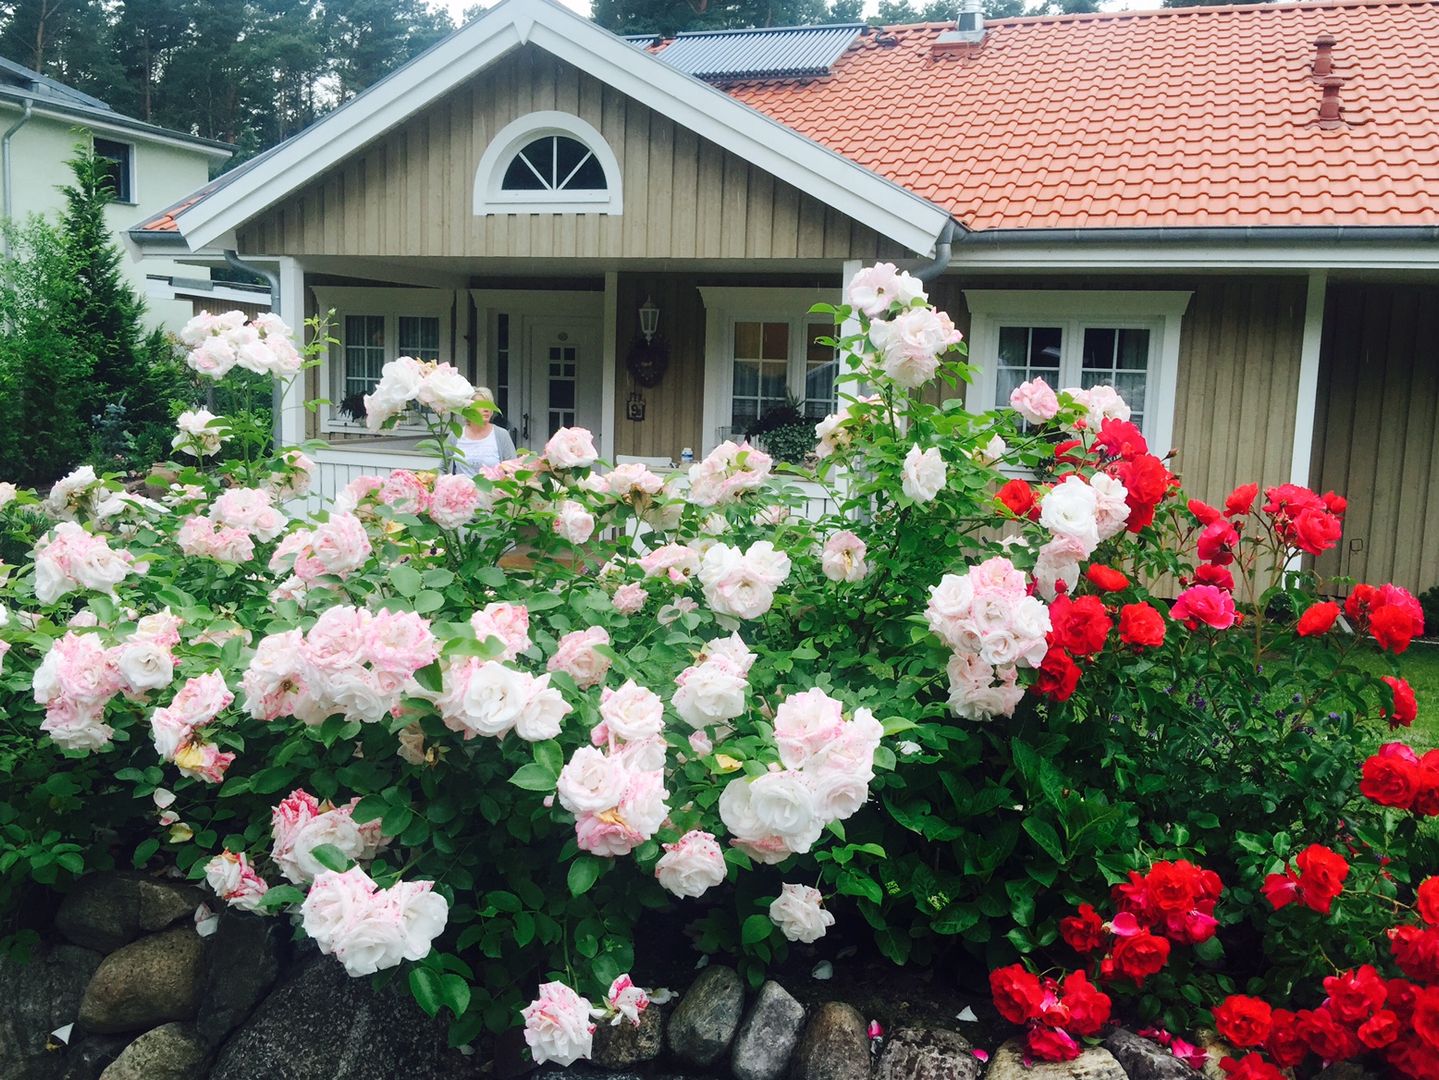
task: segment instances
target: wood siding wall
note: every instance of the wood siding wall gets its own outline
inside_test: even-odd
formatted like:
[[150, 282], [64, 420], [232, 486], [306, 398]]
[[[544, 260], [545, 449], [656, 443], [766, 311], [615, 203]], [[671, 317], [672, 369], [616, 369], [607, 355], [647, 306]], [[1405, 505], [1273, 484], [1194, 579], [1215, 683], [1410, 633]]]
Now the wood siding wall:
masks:
[[1210, 501], [1224, 497], [1238, 483], [1254, 480], [1271, 485], [1289, 480], [1306, 289], [1304, 278], [1272, 277], [1055, 278], [973, 277], [953, 273], [930, 288], [931, 299], [948, 311], [962, 332], [969, 333], [970, 316], [962, 295], [965, 288], [1140, 290], [1185, 290], [1194, 292], [1182, 321], [1174, 441], [1179, 453], [1174, 466], [1189, 494]]
[[[449, 96], [418, 114], [239, 230], [241, 249], [275, 255], [336, 255], [758, 259], [904, 257], [899, 246], [596, 79], [532, 46], [506, 57]], [[494, 134], [514, 119], [539, 109], [572, 112], [599, 129], [615, 152], [623, 175], [624, 208], [621, 216], [586, 214], [474, 216], [474, 171]]]
[[1317, 560], [1317, 569], [1326, 576], [1343, 576], [1370, 583], [1393, 581], [1416, 592], [1439, 584], [1439, 286], [1331, 282], [1328, 290], [1321, 364], [1313, 479], [1322, 491], [1332, 489], [1350, 500], [1341, 547]]

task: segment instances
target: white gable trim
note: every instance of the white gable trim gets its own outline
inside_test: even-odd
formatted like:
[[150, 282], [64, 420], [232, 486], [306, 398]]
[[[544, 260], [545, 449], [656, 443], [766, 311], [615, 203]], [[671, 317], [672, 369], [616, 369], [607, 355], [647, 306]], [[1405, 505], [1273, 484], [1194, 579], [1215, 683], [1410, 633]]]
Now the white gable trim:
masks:
[[234, 181], [177, 215], [178, 226], [192, 250], [208, 245], [332, 167], [519, 46], [530, 42], [653, 108], [705, 138], [921, 255], [929, 255], [949, 216], [948, 212], [696, 79], [678, 71], [551, 0], [506, 0], [277, 150]]

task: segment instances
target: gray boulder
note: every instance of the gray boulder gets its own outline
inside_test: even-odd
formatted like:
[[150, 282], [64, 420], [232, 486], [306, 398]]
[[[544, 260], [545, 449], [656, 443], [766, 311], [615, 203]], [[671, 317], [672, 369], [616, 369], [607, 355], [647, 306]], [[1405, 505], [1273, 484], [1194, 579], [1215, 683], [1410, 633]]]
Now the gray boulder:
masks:
[[203, 942], [192, 928], [180, 928], [138, 939], [105, 957], [86, 988], [79, 1007], [79, 1024], [89, 1032], [108, 1033], [143, 1031], [168, 1021], [193, 1019], [198, 1008]]
[[829, 1001], [815, 1011], [806, 1025], [793, 1055], [790, 1074], [792, 1080], [869, 1080], [871, 1069], [869, 1042], [865, 1020], [851, 1005]]
[[1102, 1046], [1112, 1054], [1131, 1080], [1198, 1080], [1201, 1074], [1154, 1041], [1144, 1038], [1124, 1029], [1117, 1029], [1103, 1041]]
[[706, 1068], [714, 1063], [728, 1048], [741, 1019], [744, 999], [744, 987], [739, 975], [731, 968], [715, 965], [705, 969], [695, 981], [675, 1009], [668, 1027], [668, 1040], [671, 1051], [685, 1064]]
[[69, 944], [58, 944], [37, 949], [27, 963], [10, 956], [0, 958], [0, 1077], [22, 1077], [42, 1080], [63, 1075], [66, 1058], [79, 1057], [74, 1046], [48, 1050], [49, 1033], [75, 1021], [84, 989], [103, 958], [98, 953]]
[[249, 1019], [227, 1039], [218, 1052], [208, 1080], [390, 1080], [398, 1075], [410, 1080], [442, 1080], [478, 1074], [479, 1063], [447, 1048], [446, 1023], [426, 1017], [411, 998], [402, 979], [393, 981], [380, 991], [372, 989], [370, 979], [350, 977], [335, 959], [315, 955], [296, 965], [290, 976], [265, 998]]
[[639, 1014], [640, 1022], [636, 1025], [621, 1017], [619, 1024], [599, 1023], [594, 1033], [591, 1061], [596, 1065], [612, 1070], [626, 1069], [653, 1060], [659, 1056], [663, 1043], [663, 1012], [659, 1006], [651, 1005]]
[[279, 976], [284, 936], [288, 936], [288, 927], [280, 920], [226, 908], [221, 912], [216, 932], [208, 941], [202, 973], [196, 1031], [209, 1045], [216, 1045], [247, 1018]]
[[169, 1023], [146, 1032], [130, 1043], [100, 1075], [99, 1080], [191, 1080], [201, 1074], [200, 1066], [206, 1055], [206, 1046], [190, 1024]]
[[200, 892], [192, 886], [160, 880], [135, 872], [114, 871], [94, 874], [80, 879], [65, 897], [56, 915], [55, 927], [73, 943], [105, 953], [111, 952], [145, 933], [163, 929], [183, 918], [190, 917], [201, 898]]
[[1005, 1043], [995, 1052], [986, 1074], [986, 1080], [1127, 1080], [1126, 1073], [1112, 1054], [1101, 1047], [1084, 1050], [1076, 1060], [1065, 1062], [1035, 1062], [1028, 1067], [1024, 1066], [1022, 1049], [1017, 1039]]
[[781, 985], [768, 980], [762, 986], [750, 1011], [741, 1024], [735, 1039], [731, 1059], [731, 1070], [736, 1080], [777, 1080], [784, 1075], [804, 1021], [805, 1009]]
[[952, 1030], [938, 1028], [930, 1029], [907, 1028], [897, 1030], [889, 1036], [879, 1057], [876, 1080], [978, 1080], [983, 1071], [982, 1063], [974, 1056], [972, 1044], [962, 1035]]

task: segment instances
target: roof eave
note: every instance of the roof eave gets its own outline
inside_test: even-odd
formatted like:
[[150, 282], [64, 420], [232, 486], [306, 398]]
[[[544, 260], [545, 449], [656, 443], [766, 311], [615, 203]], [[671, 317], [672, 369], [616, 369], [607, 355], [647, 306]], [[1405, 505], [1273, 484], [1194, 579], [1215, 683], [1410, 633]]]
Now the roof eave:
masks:
[[110, 129], [164, 144], [182, 146], [218, 160], [225, 160], [233, 156], [238, 147], [233, 144], [205, 138], [151, 124], [132, 117], [106, 110], [86, 108], [46, 98], [14, 88], [0, 87], [0, 105], [13, 104], [21, 108], [26, 100], [32, 104], [34, 114], [61, 121], [81, 121], [87, 126]]

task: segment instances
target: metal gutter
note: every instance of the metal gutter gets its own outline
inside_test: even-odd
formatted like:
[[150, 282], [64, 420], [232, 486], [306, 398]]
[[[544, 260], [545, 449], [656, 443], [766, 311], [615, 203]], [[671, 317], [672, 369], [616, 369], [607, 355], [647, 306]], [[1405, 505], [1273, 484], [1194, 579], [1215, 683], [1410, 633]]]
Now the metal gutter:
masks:
[[1324, 244], [1366, 242], [1439, 242], [1439, 225], [1433, 226], [1336, 226], [1156, 227], [1001, 229], [964, 232], [956, 242], [967, 247], [1118, 244], [1131, 243], [1269, 243], [1275, 242]]
[[947, 269], [951, 262], [956, 234], [964, 231], [962, 226], [952, 219], [946, 222], [936, 240], [934, 259], [911, 272], [922, 282], [929, 283], [937, 278]]
[[[224, 254], [226, 264], [236, 270], [261, 276], [269, 283], [270, 293], [270, 311], [274, 314], [282, 317], [280, 279], [278, 273], [261, 266], [243, 261], [235, 249], [225, 249]], [[279, 453], [282, 431], [283, 391], [277, 379], [272, 386], [272, 439], [274, 452]]]
[[[0, 167], [3, 171], [3, 204], [0, 209], [3, 214], [4, 223], [8, 225], [13, 219], [13, 179], [11, 145], [12, 137], [29, 122], [33, 115], [34, 105], [33, 99], [26, 97], [24, 101], [22, 113], [18, 120], [8, 128], [0, 140]], [[10, 253], [9, 235], [7, 231], [4, 235], [3, 253], [7, 258]]]
[[209, 157], [224, 158], [232, 157], [238, 148], [235, 144], [205, 138], [153, 124], [119, 113], [107, 108], [102, 109], [53, 98], [38, 99], [32, 94], [16, 92], [0, 85], [0, 99], [8, 102], [29, 101], [41, 115], [58, 120], [72, 122], [79, 118], [98, 128], [109, 128], [115, 131], [149, 137], [154, 140], [188, 147], [205, 152]]

